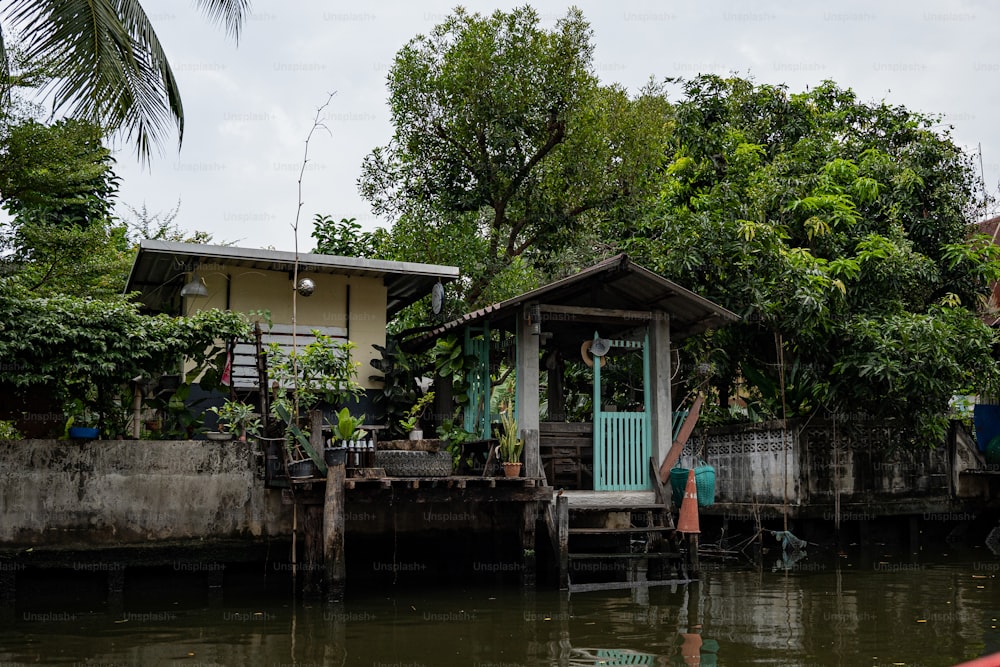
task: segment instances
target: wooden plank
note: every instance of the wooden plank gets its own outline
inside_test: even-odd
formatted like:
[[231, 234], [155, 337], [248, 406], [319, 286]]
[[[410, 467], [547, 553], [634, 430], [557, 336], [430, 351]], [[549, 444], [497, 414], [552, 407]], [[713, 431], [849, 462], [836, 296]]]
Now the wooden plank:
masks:
[[663, 526], [650, 526], [648, 527], [610, 528], [570, 528], [570, 534], [588, 534], [599, 535], [606, 534], [659, 533], [674, 532], [675, 528]]
[[689, 438], [698, 420], [700, 409], [704, 399], [704, 395], [699, 393], [696, 397], [692, 406], [681, 428], [678, 438], [674, 441], [659, 470], [660, 479], [665, 483], [669, 478], [670, 470], [679, 459], [684, 446]]
[[619, 309], [608, 309], [589, 307], [548, 304], [539, 304], [539, 310], [543, 314], [542, 321], [546, 319], [543, 315], [548, 314], [568, 316], [572, 318], [579, 317], [582, 322], [590, 323], [605, 322], [617, 322], [622, 321], [638, 325], [651, 320], [653, 314], [649, 311], [642, 311]]
[[570, 436], [593, 436], [593, 424], [589, 422], [540, 422], [539, 427], [540, 434], [544, 437], [565, 435]]
[[683, 556], [679, 553], [673, 552], [650, 552], [634, 553], [630, 552], [612, 553], [605, 552], [593, 553], [571, 553], [569, 555], [570, 560], [613, 560], [617, 559], [622, 560], [651, 559], [680, 560]]
[[540, 448], [545, 449], [549, 449], [563, 447], [578, 450], [593, 450], [593, 439], [591, 435], [586, 437], [567, 437], [555, 438], [549, 437], [540, 439]]
[[694, 580], [686, 579], [674, 579], [670, 580], [623, 581], [617, 582], [601, 582], [582, 584], [572, 584], [569, 588], [569, 592], [590, 592], [621, 589], [628, 588], [637, 588], [684, 585], [690, 583]]

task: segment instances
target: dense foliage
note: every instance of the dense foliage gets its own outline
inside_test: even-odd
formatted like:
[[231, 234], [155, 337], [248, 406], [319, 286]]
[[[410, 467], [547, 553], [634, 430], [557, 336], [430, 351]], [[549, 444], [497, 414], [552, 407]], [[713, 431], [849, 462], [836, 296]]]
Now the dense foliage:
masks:
[[[599, 86], [590, 68], [593, 49], [589, 27], [576, 9], [546, 32], [527, 8], [485, 17], [458, 10], [428, 35], [415, 37], [398, 54], [389, 76], [389, 102], [396, 131], [390, 143], [367, 157], [360, 186], [379, 214], [395, 215], [395, 224], [376, 249], [386, 258], [459, 264], [464, 277], [453, 307], [462, 311], [502, 299], [619, 251], [743, 316], [743, 322], [689, 341], [686, 351], [692, 389], [710, 367], [717, 415], [734, 405], [744, 418], [848, 415], [896, 419], [900, 427], [939, 443], [950, 397], [959, 391], [995, 391], [1000, 381], [993, 356], [994, 334], [978, 316], [988, 285], [1000, 276], [1000, 249], [969, 225], [980, 216], [970, 161], [938, 118], [885, 103], [859, 101], [852, 91], [827, 81], [801, 94], [739, 78], [704, 76], [649, 86], [633, 99], [616, 86]], [[419, 308], [406, 314], [410, 327], [433, 319]]]
[[190, 317], [148, 316], [139, 313], [137, 305], [122, 298], [95, 300], [62, 295], [42, 298], [34, 297], [18, 290], [5, 288], [0, 291], [0, 384], [19, 388], [50, 392], [56, 399], [67, 403], [77, 401], [101, 416], [105, 434], [120, 435], [121, 415], [130, 409], [133, 380], [148, 381], [166, 372], [175, 372], [181, 358], [187, 359], [197, 368], [208, 371], [212, 367], [211, 375], [217, 377], [221, 360], [216, 342], [250, 335], [248, 320], [240, 314], [216, 310], [200, 312]]
[[939, 435], [948, 400], [956, 391], [994, 384], [998, 376], [990, 353], [994, 334], [975, 315], [989, 282], [1000, 276], [997, 247], [970, 234], [973, 176], [968, 159], [934, 118], [882, 103], [862, 103], [850, 92], [829, 81], [801, 95], [745, 80], [704, 76], [683, 83], [683, 98], [674, 106], [677, 120], [661, 195], [637, 224], [618, 231], [619, 245], [644, 263], [744, 316], [744, 322], [717, 332], [711, 340], [722, 403], [739, 375], [752, 381], [751, 408], [770, 416], [830, 413], [896, 417], [918, 430]]

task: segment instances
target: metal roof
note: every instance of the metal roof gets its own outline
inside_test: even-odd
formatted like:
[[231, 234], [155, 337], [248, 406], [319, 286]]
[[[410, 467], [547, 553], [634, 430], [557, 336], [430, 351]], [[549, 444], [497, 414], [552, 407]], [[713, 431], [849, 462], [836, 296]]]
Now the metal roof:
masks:
[[[522, 306], [532, 303], [599, 308], [615, 310], [662, 311], [670, 316], [671, 339], [679, 340], [740, 319], [736, 314], [631, 261], [627, 255], [619, 254], [570, 276], [504, 301], [469, 313], [439, 326], [408, 342], [407, 347], [419, 349], [442, 335], [470, 324], [489, 321], [492, 327], [511, 327]], [[579, 329], [585, 318], [567, 318], [564, 322], [555, 321], [545, 322], [543, 327], [552, 331]], [[621, 325], [617, 329], [636, 328], [634, 322], [630, 325]]]
[[[142, 301], [149, 307], [157, 309], [157, 304], [170, 301], [179, 291], [186, 279], [185, 273], [205, 264], [215, 264], [261, 270], [292, 271], [296, 256], [295, 252], [150, 240], [142, 240], [129, 276], [125, 292], [140, 292]], [[378, 278], [382, 278], [387, 289], [387, 316], [391, 317], [401, 309], [428, 294], [435, 283], [453, 281], [459, 277], [459, 268], [450, 266], [304, 253], [299, 253], [299, 273], [320, 273]]]

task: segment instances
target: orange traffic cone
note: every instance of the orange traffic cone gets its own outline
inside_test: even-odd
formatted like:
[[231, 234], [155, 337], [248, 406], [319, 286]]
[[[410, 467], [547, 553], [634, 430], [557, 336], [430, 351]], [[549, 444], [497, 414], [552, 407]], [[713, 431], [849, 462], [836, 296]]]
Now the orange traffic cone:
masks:
[[683, 498], [681, 505], [678, 524], [676, 530], [680, 533], [700, 533], [699, 520], [697, 505], [697, 491], [695, 477], [695, 471], [690, 468]]

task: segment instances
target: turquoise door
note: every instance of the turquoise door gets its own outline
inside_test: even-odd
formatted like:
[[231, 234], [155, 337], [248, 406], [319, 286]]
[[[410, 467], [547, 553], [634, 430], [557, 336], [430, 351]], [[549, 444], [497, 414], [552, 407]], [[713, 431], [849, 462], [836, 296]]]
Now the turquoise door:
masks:
[[638, 412], [604, 411], [601, 402], [601, 365], [595, 359], [593, 388], [594, 394], [594, 490], [601, 491], [647, 490], [652, 488], [649, 473], [649, 461], [651, 456], [650, 375], [648, 332], [641, 341], [629, 340], [611, 340], [611, 349], [618, 348], [641, 350], [643, 362], [643, 410]]

